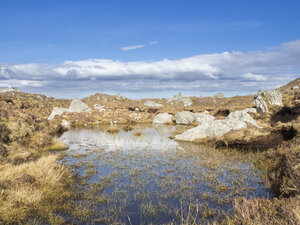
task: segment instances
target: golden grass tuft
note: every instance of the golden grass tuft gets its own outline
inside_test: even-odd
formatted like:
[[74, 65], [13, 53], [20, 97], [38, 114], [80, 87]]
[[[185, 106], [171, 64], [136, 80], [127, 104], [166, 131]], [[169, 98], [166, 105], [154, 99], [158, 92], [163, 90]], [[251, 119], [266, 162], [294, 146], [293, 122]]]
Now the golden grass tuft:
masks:
[[72, 179], [68, 169], [56, 162], [58, 155], [49, 155], [40, 158], [40, 159], [34, 162], [30, 162], [17, 165], [6, 164], [0, 168], [0, 223], [9, 224], [24, 222], [25, 219], [36, 215], [43, 216], [50, 215], [59, 204], [61, 204], [62, 199], [70, 194], [65, 189], [66, 185], [70, 183]]

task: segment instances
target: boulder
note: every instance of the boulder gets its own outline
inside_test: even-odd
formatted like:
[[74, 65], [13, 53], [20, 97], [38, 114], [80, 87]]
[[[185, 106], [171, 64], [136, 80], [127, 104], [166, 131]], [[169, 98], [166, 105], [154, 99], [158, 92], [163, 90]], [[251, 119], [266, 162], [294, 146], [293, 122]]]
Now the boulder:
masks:
[[88, 106], [88, 105], [81, 101], [82, 100], [77, 99], [73, 99], [70, 105], [69, 110], [71, 112], [86, 112], [91, 110]]
[[179, 92], [178, 94], [171, 98], [169, 98], [168, 97], [167, 102], [172, 103], [174, 102], [183, 103], [185, 107], [188, 107], [192, 105], [193, 103], [191, 99], [187, 97], [181, 96], [183, 95]]
[[293, 86], [292, 90], [298, 90], [299, 88], [299, 86], [295, 85], [297, 86]]
[[223, 93], [217, 93], [217, 94], [213, 96], [216, 98], [224, 98], [225, 97]]
[[94, 110], [95, 109], [99, 111], [100, 112], [105, 111], [105, 110], [104, 106], [103, 106], [99, 104], [94, 104], [93, 108], [94, 106]]
[[122, 100], [127, 99], [125, 97], [120, 95], [121, 94], [117, 94], [116, 96], [116, 100]]
[[154, 117], [153, 122], [154, 124], [158, 124], [171, 123], [172, 121], [172, 115], [171, 115], [167, 113], [160, 113], [158, 114]]
[[149, 107], [158, 108], [163, 107], [163, 105], [150, 100], [149, 100], [145, 102], [144, 105]]
[[63, 108], [54, 107], [53, 111], [52, 112], [48, 118], [48, 120], [52, 120], [56, 115], [61, 115], [66, 112], [70, 112], [68, 111], [70, 110]]
[[65, 128], [69, 128], [70, 126], [70, 122], [64, 119], [63, 121], [62, 119], [61, 125]]
[[192, 124], [196, 119], [195, 115], [194, 114], [194, 113], [187, 111], [181, 111], [183, 112], [179, 112], [175, 114], [176, 124], [181, 124], [185, 125]]
[[267, 112], [268, 110], [268, 105], [275, 106], [279, 106], [283, 105], [282, 100], [282, 95], [280, 91], [276, 90], [269, 90], [267, 91], [260, 91], [257, 95], [255, 99], [255, 101], [257, 112], [262, 113]]
[[250, 124], [258, 128], [260, 128], [256, 123], [256, 122], [248, 113], [248, 111], [252, 111], [254, 110], [245, 109], [247, 110], [236, 111], [231, 113], [223, 120], [215, 120], [209, 117], [207, 117], [211, 119], [209, 120], [203, 120], [201, 124], [194, 128], [187, 130], [183, 133], [175, 136], [175, 140], [182, 141], [194, 141], [198, 139], [206, 138], [208, 137], [213, 138], [221, 136], [232, 130], [238, 130], [243, 128], [247, 128], [247, 125]]
[[208, 111], [203, 112], [205, 113], [196, 113], [194, 114], [195, 120], [199, 122], [199, 124], [210, 122], [216, 119], [215, 118], [215, 117], [210, 115]]
[[18, 88], [14, 87], [7, 87], [9, 88], [4, 88], [0, 89], [0, 93], [15, 92], [20, 92], [22, 91]]

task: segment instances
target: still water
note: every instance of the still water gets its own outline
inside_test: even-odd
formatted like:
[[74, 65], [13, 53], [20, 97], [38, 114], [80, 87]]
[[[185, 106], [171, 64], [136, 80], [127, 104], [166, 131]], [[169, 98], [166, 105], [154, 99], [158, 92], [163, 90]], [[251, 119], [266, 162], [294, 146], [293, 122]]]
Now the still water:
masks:
[[113, 134], [106, 132], [107, 126], [95, 129], [71, 129], [60, 137], [69, 147], [63, 162], [73, 168], [75, 173], [81, 176], [83, 180], [81, 187], [84, 193], [84, 198], [77, 200], [85, 210], [89, 210], [89, 216], [82, 219], [82, 224], [177, 224], [183, 221], [195, 221], [200, 224], [222, 218], [225, 213], [230, 215], [232, 208], [232, 202], [235, 197], [244, 196], [248, 198], [261, 196], [266, 198], [272, 195], [263, 183], [260, 171], [256, 168], [248, 155], [232, 150], [217, 150], [213, 148], [189, 143], [181, 143], [169, 138], [178, 127], [174, 126], [140, 126], [134, 127], [134, 130], [126, 132], [120, 126], [120, 132]]

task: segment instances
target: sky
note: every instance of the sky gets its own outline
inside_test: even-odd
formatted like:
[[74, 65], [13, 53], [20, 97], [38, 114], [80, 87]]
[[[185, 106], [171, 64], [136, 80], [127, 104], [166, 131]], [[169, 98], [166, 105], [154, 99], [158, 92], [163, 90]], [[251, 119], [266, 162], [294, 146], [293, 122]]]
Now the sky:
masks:
[[276, 88], [300, 76], [300, 0], [294, 0], [183, 0], [112, 0], [108, 1], [94, 0], [0, 0], [0, 87], [18, 87], [23, 91], [61, 98], [85, 97], [94, 93], [121, 94], [130, 98], [159, 97], [169, 97], [181, 91], [184, 95], [211, 96], [222, 91], [226, 96], [254, 94], [259, 90]]

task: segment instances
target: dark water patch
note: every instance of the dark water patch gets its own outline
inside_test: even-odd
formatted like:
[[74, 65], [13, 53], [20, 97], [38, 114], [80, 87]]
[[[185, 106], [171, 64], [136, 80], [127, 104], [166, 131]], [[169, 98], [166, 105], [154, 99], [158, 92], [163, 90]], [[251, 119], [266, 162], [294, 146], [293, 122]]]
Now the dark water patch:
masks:
[[[61, 139], [67, 143], [70, 147], [64, 160], [65, 163], [74, 167], [76, 173], [83, 177], [86, 181], [84, 194], [85, 198], [78, 200], [92, 212], [88, 217], [82, 219], [82, 224], [148, 224], [179, 223], [183, 218], [192, 217], [199, 223], [203, 223], [219, 218], [224, 212], [231, 214], [233, 197], [244, 196], [248, 198], [261, 196], [268, 197], [272, 195], [263, 184], [260, 171], [255, 168], [250, 158], [239, 152], [229, 151], [225, 152], [195, 144], [179, 143], [168, 138], [176, 127], [164, 126], [153, 126], [149, 127], [137, 127], [133, 130], [126, 132], [122, 130], [116, 134], [105, 133], [105, 128], [93, 129], [74, 129], [63, 134]], [[137, 132], [141, 132], [141, 137], [133, 134]]]

